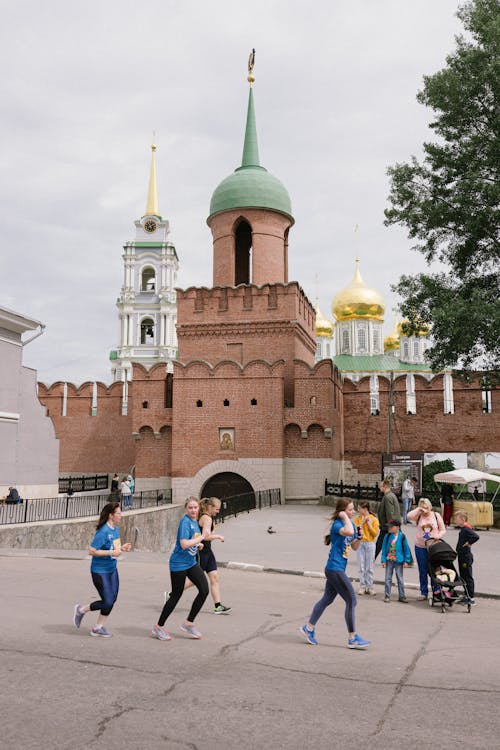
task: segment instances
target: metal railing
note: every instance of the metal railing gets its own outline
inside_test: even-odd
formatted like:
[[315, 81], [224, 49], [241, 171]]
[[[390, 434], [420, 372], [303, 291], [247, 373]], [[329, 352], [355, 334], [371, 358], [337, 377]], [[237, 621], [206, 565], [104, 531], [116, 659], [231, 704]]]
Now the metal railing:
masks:
[[58, 484], [59, 493], [66, 493], [71, 494], [75, 492], [89, 492], [99, 490], [104, 490], [108, 489], [108, 474], [103, 475], [80, 476], [64, 477], [59, 477]]
[[[120, 502], [123, 511], [129, 509], [123, 507], [121, 496], [108, 493], [102, 494], [71, 496], [63, 496], [54, 498], [28, 499], [19, 504], [11, 505], [0, 505], [0, 525], [9, 524], [18, 524], [91, 517], [97, 517], [106, 503], [116, 500]], [[140, 509], [168, 504], [172, 503], [172, 490], [150, 490], [134, 493], [132, 509]]]
[[[371, 486], [362, 486], [359, 482], [355, 485], [347, 485], [342, 482], [336, 483], [332, 483], [325, 480], [325, 496], [329, 496], [348, 497], [354, 500], [358, 500], [362, 499], [367, 500], [378, 501], [382, 499], [382, 494], [378, 484]], [[424, 488], [419, 495], [421, 497], [426, 497], [431, 500], [433, 506], [439, 507], [440, 503], [441, 493], [438, 488]], [[488, 492], [479, 494], [479, 501], [484, 501], [493, 502], [494, 511], [500, 511], [500, 492], [493, 501], [494, 493]], [[464, 491], [459, 499], [466, 501], [472, 501], [476, 500], [472, 493]]]
[[248, 513], [253, 510], [271, 506], [281, 504], [281, 490], [278, 488], [246, 493], [222, 499], [220, 512], [216, 518], [223, 523], [224, 519], [232, 516], [236, 517], [240, 513], [246, 512]]

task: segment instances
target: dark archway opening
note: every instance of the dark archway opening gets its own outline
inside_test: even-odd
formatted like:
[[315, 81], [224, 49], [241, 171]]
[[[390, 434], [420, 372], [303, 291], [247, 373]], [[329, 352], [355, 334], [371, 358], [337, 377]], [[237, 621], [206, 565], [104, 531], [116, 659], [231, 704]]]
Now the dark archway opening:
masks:
[[242, 284], [247, 284], [251, 283], [251, 259], [252, 237], [252, 230], [250, 224], [246, 221], [242, 219], [237, 228], [235, 234], [235, 286]]
[[208, 480], [203, 486], [201, 493], [201, 497], [216, 497], [223, 499], [254, 492], [250, 483], [240, 475], [232, 472], [224, 472], [215, 475]]

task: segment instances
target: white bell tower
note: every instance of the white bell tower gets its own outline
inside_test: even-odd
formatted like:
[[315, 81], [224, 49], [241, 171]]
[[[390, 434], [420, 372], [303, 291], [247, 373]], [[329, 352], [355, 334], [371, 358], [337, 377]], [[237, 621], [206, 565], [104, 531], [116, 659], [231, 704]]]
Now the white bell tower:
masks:
[[172, 361], [176, 358], [177, 350], [176, 325], [176, 281], [179, 263], [175, 247], [169, 240], [169, 222], [160, 215], [158, 208], [155, 155], [157, 145], [153, 144], [147, 205], [145, 215], [135, 222], [136, 232], [135, 239], [125, 243], [123, 256], [124, 266], [124, 280], [120, 295], [117, 300], [120, 327], [118, 348], [110, 353], [110, 357], [113, 380], [128, 382], [132, 379], [132, 362], [140, 363], [148, 369], [159, 362], [166, 363], [168, 372], [172, 370]]

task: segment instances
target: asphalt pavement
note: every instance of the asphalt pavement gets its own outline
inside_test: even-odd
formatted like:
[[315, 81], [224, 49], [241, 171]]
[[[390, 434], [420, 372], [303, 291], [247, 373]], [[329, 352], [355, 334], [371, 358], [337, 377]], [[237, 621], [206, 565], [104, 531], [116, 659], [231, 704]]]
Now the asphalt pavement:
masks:
[[[104, 747], [108, 750], [197, 750], [270, 748], [329, 750], [337, 745], [376, 750], [455, 748], [460, 744], [483, 750], [500, 747], [498, 708], [500, 693], [500, 609], [498, 577], [498, 531], [483, 532], [475, 549], [477, 585], [482, 595], [470, 613], [458, 604], [445, 613], [416, 600], [416, 570], [406, 570], [409, 604], [384, 604], [380, 586], [376, 597], [359, 597], [356, 612], [358, 632], [373, 643], [365, 652], [348, 650], [342, 601], [327, 608], [316, 629], [319, 646], [309, 646], [297, 631], [324, 589], [321, 574], [328, 550], [321, 542], [328, 524], [329, 509], [315, 506], [281, 506], [230, 519], [219, 528], [227, 541], [213, 545], [220, 560], [231, 566], [221, 568], [222, 601], [234, 608], [229, 616], [213, 616], [209, 599], [196, 621], [204, 637], [196, 642], [178, 630], [194, 595], [188, 591], [167, 623], [173, 639], [167, 643], [151, 638], [150, 631], [162, 607], [163, 591], [169, 586], [166, 556], [134, 550], [119, 563], [121, 587], [118, 602], [109, 619], [110, 639], [88, 637], [96, 615], [87, 614], [79, 631], [72, 624], [73, 604], [95, 598], [85, 551], [0, 550], [2, 627], [0, 631], [0, 688], [3, 697], [2, 745], [18, 749], [91, 750]], [[355, 562], [349, 563], [349, 572], [356, 573]], [[376, 577], [381, 579], [382, 567], [376, 567]], [[457, 531], [449, 530], [450, 544]], [[411, 527], [403, 527], [411, 539]], [[292, 573], [269, 572], [271, 568]]]

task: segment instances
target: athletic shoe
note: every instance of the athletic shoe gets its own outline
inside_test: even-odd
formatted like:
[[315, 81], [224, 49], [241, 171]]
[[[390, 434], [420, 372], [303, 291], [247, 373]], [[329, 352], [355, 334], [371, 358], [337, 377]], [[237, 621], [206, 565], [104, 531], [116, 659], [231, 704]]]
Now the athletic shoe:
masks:
[[365, 592], [365, 594], [373, 596], [376, 596], [376, 591], [373, 589], [366, 589]]
[[77, 603], [74, 607], [73, 622], [76, 628], [80, 628], [81, 622], [85, 614], [85, 612], [81, 612], [80, 609], [81, 605]]
[[390, 597], [386, 596], [384, 598], [384, 603], [390, 603]]
[[180, 624], [180, 629], [184, 632], [188, 634], [194, 639], [199, 639], [203, 636], [202, 635], [194, 626], [195, 625], [188, 625], [184, 623]]
[[358, 591], [358, 595], [364, 595], [365, 593], [365, 589], [361, 588], [359, 588]]
[[357, 634], [355, 634], [354, 638], [348, 640], [348, 648], [353, 649], [361, 649], [359, 650], [365, 649], [371, 645], [371, 642], [363, 639], [362, 637]]
[[301, 632], [305, 637], [309, 644], [314, 645], [318, 645], [318, 643], [315, 637], [315, 631], [314, 629], [310, 629], [306, 626], [308, 625], [304, 625], [299, 628], [299, 632]]
[[229, 614], [232, 610], [232, 608], [220, 604], [215, 607], [214, 608], [213, 613], [217, 615], [222, 614]]
[[399, 597], [399, 602], [406, 603], [408, 603], [408, 601], [407, 597]]
[[417, 596], [417, 601], [423, 601], [427, 600], [428, 596], [427, 595], [419, 594], [421, 595]]
[[109, 631], [103, 626], [96, 626], [90, 631], [90, 635], [96, 637], [106, 637], [104, 638], [112, 637], [113, 634]]
[[472, 598], [469, 600], [469, 604], [472, 606], [476, 606], [477, 603], [474, 598]]
[[171, 640], [170, 634], [166, 631], [161, 626], [155, 625], [151, 632], [152, 636], [162, 641], [167, 641]]

